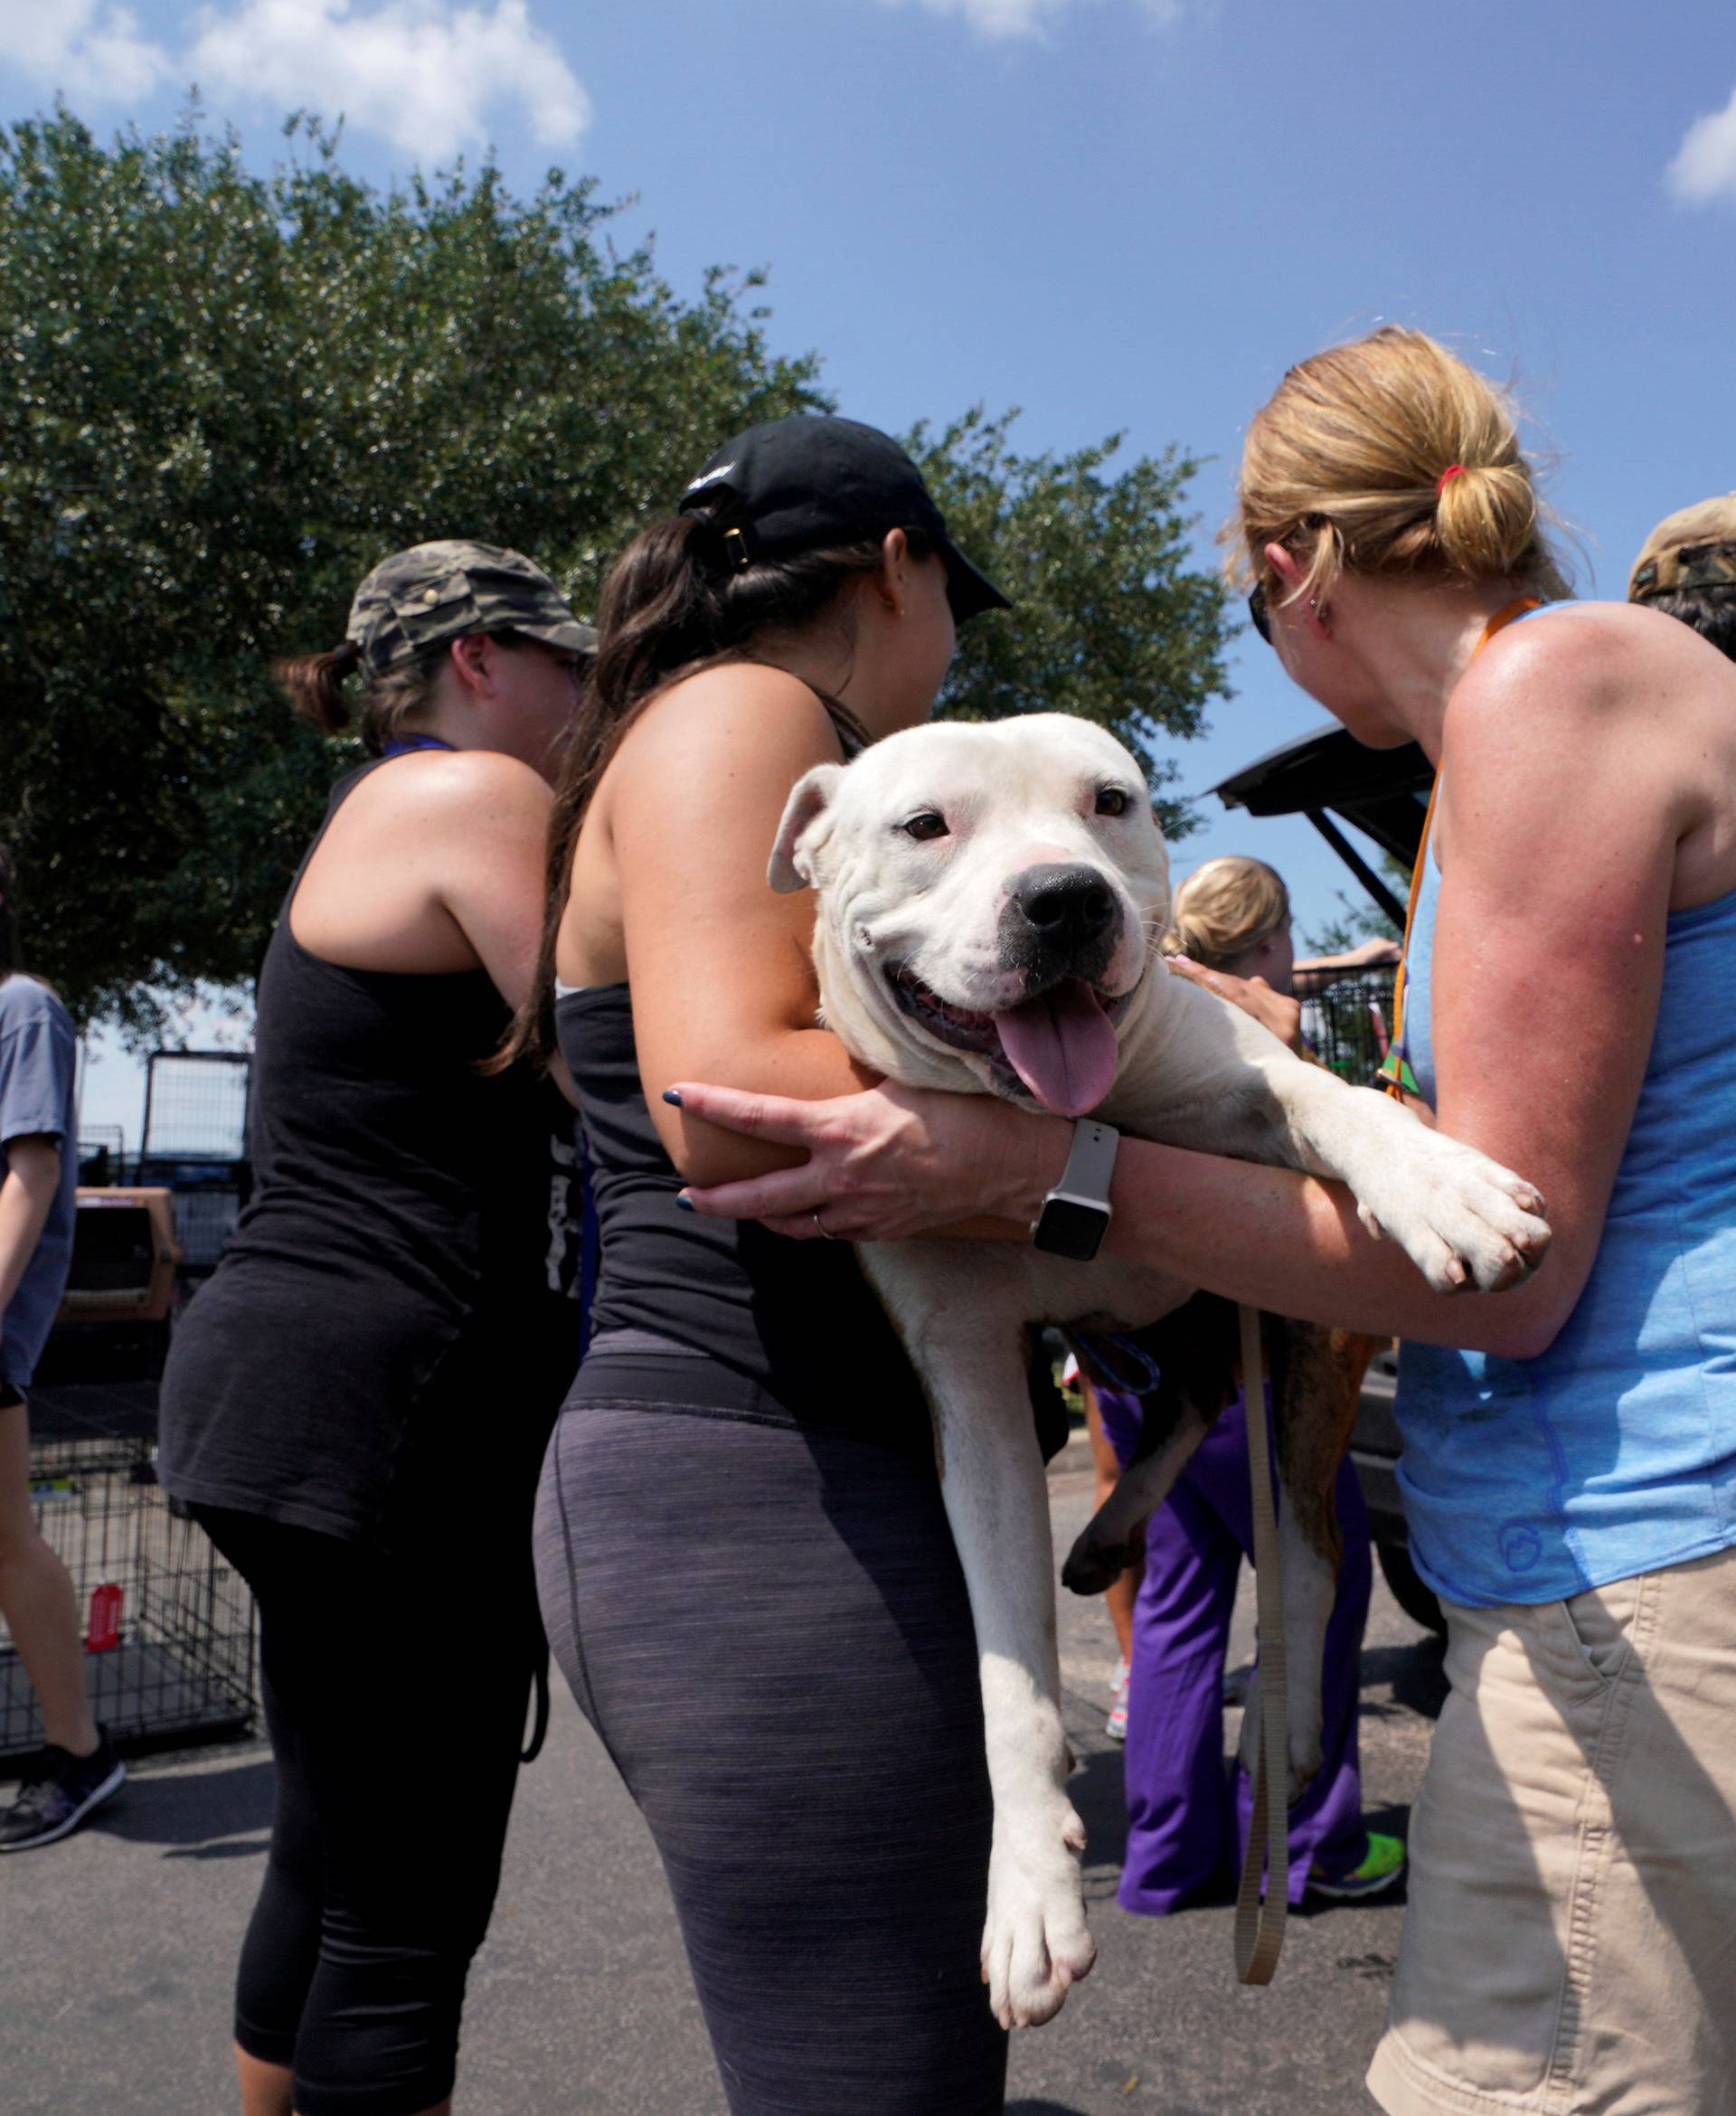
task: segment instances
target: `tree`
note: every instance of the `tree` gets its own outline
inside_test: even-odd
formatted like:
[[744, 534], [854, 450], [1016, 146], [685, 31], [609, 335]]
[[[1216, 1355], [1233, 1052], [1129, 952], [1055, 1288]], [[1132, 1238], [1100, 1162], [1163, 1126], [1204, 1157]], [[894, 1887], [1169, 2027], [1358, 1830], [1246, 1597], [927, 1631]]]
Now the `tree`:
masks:
[[[491, 165], [381, 192], [344, 173], [335, 137], [291, 119], [287, 161], [265, 176], [244, 168], [234, 139], [206, 136], [194, 111], [172, 133], [100, 145], [64, 109], [0, 133], [0, 832], [15, 845], [24, 882], [27, 959], [59, 984], [77, 1013], [144, 1037], [158, 1022], [154, 996], [250, 979], [288, 876], [346, 752], [295, 723], [268, 674], [273, 655], [336, 644], [355, 581], [386, 552], [434, 535], [467, 534], [530, 551], [586, 609], [611, 557], [640, 522], [662, 512], [721, 437], [759, 420], [829, 407], [815, 361], [769, 350], [754, 275], [715, 270], [689, 301], [659, 279], [648, 247], [618, 252], [592, 182], [552, 173], [533, 198], [514, 199]], [[1204, 700], [1222, 688], [1223, 600], [1214, 581], [1185, 566], [1182, 497], [1193, 465], [1169, 458], [1109, 472], [1113, 443], [1063, 460], [1014, 456], [1002, 421], [976, 414], [916, 441], [963, 543], [1021, 599], [1015, 617], [971, 628], [948, 690], [948, 709], [985, 717], [1058, 705], [1088, 713], [1130, 740], [1157, 779], [1154, 732], [1194, 732]]]
[[[1353, 899], [1340, 891], [1336, 895], [1337, 913], [1304, 935], [1303, 952], [1313, 955], [1345, 953], [1365, 940], [1377, 938], [1402, 940], [1404, 931], [1382, 905], [1366, 897]], [[1410, 885], [1410, 870], [1391, 855], [1382, 855], [1381, 866], [1401, 902], [1406, 898]]]
[[1208, 699], [1224, 693], [1225, 594], [1220, 580], [1189, 565], [1184, 492], [1199, 465], [1170, 449], [1162, 458], [1141, 458], [1111, 477], [1106, 469], [1121, 447], [1119, 435], [1068, 457], [1018, 458], [1007, 442], [1012, 414], [992, 420], [978, 410], [935, 437], [920, 428], [909, 443], [941, 504], [952, 535], [1014, 600], [1012, 612], [967, 628], [942, 694], [942, 713], [989, 721], [1033, 711], [1065, 710], [1099, 723], [1129, 746], [1146, 771], [1167, 831], [1183, 836], [1191, 820], [1184, 806], [1157, 793], [1176, 776], [1176, 766], [1156, 751], [1159, 733], [1185, 738], [1200, 732]]

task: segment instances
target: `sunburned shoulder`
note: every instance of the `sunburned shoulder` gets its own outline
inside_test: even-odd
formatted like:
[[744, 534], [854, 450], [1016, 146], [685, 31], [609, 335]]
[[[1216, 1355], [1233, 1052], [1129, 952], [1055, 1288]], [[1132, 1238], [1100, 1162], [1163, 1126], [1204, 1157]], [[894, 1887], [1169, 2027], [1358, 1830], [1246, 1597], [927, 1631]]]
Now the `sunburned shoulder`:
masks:
[[1487, 741], [1505, 748], [1516, 737], [1552, 739], [1568, 744], [1627, 725], [1639, 731], [1663, 712], [1676, 713], [1691, 694], [1719, 675], [1705, 664], [1706, 645], [1675, 619], [1625, 602], [1572, 603], [1505, 629], [1471, 666], [1453, 694], [1446, 723], [1447, 751]]

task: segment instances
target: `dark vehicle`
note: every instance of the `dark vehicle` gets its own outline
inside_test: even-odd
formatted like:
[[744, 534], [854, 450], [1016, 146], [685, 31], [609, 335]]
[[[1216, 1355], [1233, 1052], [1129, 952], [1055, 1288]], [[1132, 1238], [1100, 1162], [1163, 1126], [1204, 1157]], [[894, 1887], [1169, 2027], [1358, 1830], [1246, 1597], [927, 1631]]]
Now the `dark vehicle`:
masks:
[[[1343, 824], [1351, 824], [1409, 871], [1418, 855], [1434, 770], [1417, 744], [1380, 751], [1362, 746], [1344, 728], [1335, 726], [1274, 750], [1212, 789], [1227, 808], [1242, 808], [1254, 817], [1304, 814], [1374, 901], [1401, 927], [1406, 908], [1396, 891], [1345, 836]], [[1411, 1619], [1438, 1632], [1446, 1629], [1438, 1600], [1416, 1572], [1408, 1550], [1408, 1531], [1395, 1478], [1401, 1442], [1392, 1414], [1397, 1346], [1375, 1357], [1366, 1376], [1351, 1450], [1362, 1484], [1380, 1564], [1395, 1598]], [[1318, 993], [1305, 995], [1305, 1028], [1323, 1061], [1348, 1080], [1369, 1082], [1380, 1060], [1391, 1019], [1392, 974], [1362, 972], [1335, 981]]]

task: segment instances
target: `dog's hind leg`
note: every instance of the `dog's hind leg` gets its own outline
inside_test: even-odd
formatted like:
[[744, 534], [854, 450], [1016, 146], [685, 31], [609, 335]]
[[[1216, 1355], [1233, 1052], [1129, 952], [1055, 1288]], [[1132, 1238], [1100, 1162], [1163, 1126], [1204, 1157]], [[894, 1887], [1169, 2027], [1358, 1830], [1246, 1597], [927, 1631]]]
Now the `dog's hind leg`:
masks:
[[1156, 1451], [1130, 1463], [1098, 1511], [1075, 1539], [1061, 1571], [1063, 1585], [1080, 1596], [1100, 1594], [1138, 1558], [1151, 1516], [1163, 1502], [1213, 1421], [1176, 1391], [1166, 1401], [1161, 1389], [1148, 1403], [1144, 1417], [1160, 1434]]
[[[1281, 1320], [1271, 1327], [1276, 1450], [1282, 1491], [1278, 1525], [1287, 1660], [1288, 1797], [1293, 1803], [1320, 1769], [1322, 1746], [1322, 1685], [1326, 1635], [1334, 1606], [1343, 1545], [1334, 1488], [1357, 1413], [1362, 1380], [1375, 1343], [1353, 1333]], [[1258, 1729], [1258, 1707], [1250, 1696], [1241, 1744], [1244, 1766], [1251, 1770]]]
[[[1137, 1346], [1157, 1369], [1157, 1384], [1145, 1401], [1137, 1449], [1111, 1493], [1076, 1539], [1061, 1572], [1064, 1585], [1081, 1596], [1100, 1593], [1142, 1554], [1147, 1524], [1233, 1392], [1236, 1307], [1214, 1295], [1195, 1295], [1161, 1322], [1137, 1333]], [[1081, 1348], [1081, 1363], [1095, 1367], [1088, 1346]]]

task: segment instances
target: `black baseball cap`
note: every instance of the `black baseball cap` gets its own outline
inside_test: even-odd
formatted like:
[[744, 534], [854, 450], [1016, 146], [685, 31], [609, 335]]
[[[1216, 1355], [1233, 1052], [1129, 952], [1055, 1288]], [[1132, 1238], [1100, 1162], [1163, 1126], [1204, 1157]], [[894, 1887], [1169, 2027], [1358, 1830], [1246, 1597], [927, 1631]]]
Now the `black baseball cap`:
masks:
[[684, 493], [679, 511], [704, 512], [717, 526], [727, 558], [739, 566], [881, 535], [894, 527], [920, 530], [932, 539], [948, 572], [949, 603], [958, 624], [986, 610], [1011, 608], [1010, 600], [958, 551], [913, 461], [892, 439], [866, 424], [835, 416], [797, 415], [751, 427], [718, 449]]

